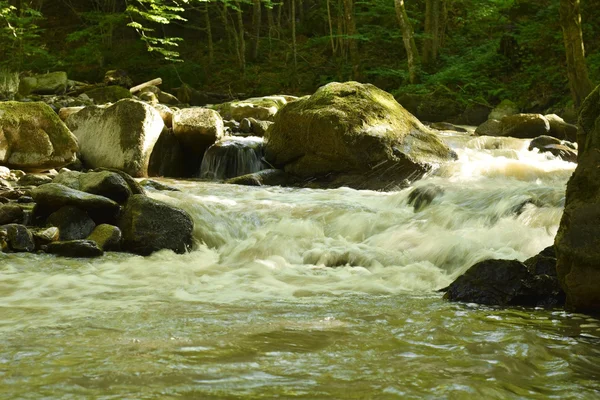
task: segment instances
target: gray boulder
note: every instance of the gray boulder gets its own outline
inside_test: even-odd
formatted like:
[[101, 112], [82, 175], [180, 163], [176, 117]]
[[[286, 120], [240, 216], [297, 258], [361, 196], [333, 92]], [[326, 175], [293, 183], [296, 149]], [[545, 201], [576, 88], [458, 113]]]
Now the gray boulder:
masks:
[[219, 113], [213, 110], [204, 108], [189, 108], [176, 111], [173, 115], [173, 133], [186, 150], [201, 157], [207, 149], [224, 135], [224, 128], [223, 121]]
[[142, 195], [133, 195], [127, 203], [120, 218], [119, 227], [123, 234], [123, 249], [136, 254], [147, 255], [162, 249], [170, 249], [177, 253], [183, 253], [192, 247], [194, 222], [188, 213], [178, 208]]
[[164, 128], [164, 123], [160, 115], [152, 106], [136, 100], [124, 99], [106, 108], [92, 106], [86, 108], [67, 118], [67, 124], [79, 141], [81, 155], [86, 165], [92, 168], [102, 167], [119, 169], [135, 177], [147, 176], [150, 156], [155, 144]]
[[77, 140], [52, 109], [47, 104], [39, 102], [26, 103], [14, 102], [2, 102], [0, 106], [0, 163], [10, 168], [36, 172], [64, 166], [75, 160], [78, 145]]
[[508, 136], [518, 138], [533, 138], [544, 135], [550, 135], [550, 125], [548, 120], [541, 114], [516, 114], [502, 118], [501, 123], [501, 130], [502, 128], [501, 136]]

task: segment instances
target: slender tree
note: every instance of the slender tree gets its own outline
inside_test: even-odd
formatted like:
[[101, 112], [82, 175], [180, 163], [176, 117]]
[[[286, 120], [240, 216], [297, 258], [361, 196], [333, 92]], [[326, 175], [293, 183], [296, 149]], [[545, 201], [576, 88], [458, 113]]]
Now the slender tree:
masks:
[[580, 0], [560, 0], [560, 17], [566, 54], [567, 68], [567, 73], [570, 89], [575, 106], [578, 108], [593, 88], [588, 72], [585, 59], [585, 53], [581, 25], [580, 4]]
[[253, 10], [252, 21], [254, 32], [253, 31], [254, 36], [252, 40], [252, 60], [257, 60], [259, 53], [260, 34], [261, 26], [261, 0], [253, 0]]
[[359, 76], [359, 60], [358, 45], [356, 37], [357, 32], [356, 27], [354, 16], [354, 0], [344, 0], [344, 16], [346, 24], [347, 44], [351, 62], [352, 66], [352, 78], [356, 80]]
[[409, 78], [410, 83], [418, 83], [418, 72], [420, 61], [419, 53], [414, 38], [414, 31], [412, 25], [409, 20], [404, 5], [404, 0], [395, 0], [395, 7], [397, 18], [401, 28], [404, 46], [407, 54]]

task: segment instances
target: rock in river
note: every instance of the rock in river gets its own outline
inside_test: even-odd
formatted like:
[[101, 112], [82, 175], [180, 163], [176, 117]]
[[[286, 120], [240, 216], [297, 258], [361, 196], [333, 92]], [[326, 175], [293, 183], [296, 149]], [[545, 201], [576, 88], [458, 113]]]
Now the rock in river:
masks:
[[348, 186], [361, 189], [383, 189], [394, 185], [398, 186], [408, 179], [417, 179], [441, 163], [455, 159], [456, 155], [428, 128], [396, 102], [393, 96], [372, 85], [355, 82], [338, 83], [334, 82], [320, 88], [311, 96], [289, 103], [277, 113], [274, 124], [268, 132], [265, 153], [266, 160], [275, 167], [284, 169], [288, 173], [324, 186]]

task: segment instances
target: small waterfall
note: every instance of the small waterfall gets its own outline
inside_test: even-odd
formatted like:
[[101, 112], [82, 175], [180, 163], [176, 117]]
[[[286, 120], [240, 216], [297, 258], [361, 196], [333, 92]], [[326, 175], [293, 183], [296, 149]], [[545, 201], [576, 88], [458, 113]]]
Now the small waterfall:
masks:
[[222, 180], [260, 171], [266, 167], [261, 160], [263, 153], [263, 138], [257, 137], [227, 137], [214, 144], [206, 151], [201, 165], [199, 177], [204, 179], [217, 180]]

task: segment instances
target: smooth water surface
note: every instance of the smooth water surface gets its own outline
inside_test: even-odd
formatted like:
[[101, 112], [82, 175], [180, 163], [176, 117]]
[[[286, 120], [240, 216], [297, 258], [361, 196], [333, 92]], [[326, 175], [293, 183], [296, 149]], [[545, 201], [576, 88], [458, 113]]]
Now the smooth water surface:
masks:
[[[172, 181], [182, 192], [152, 192], [151, 196], [185, 208], [195, 219], [196, 250], [181, 256], [165, 251], [146, 257], [112, 253], [96, 260], [62, 259], [47, 255], [0, 254], [0, 399], [180, 399], [262, 399], [283, 398], [322, 399], [518, 399], [587, 399], [600, 397], [600, 321], [558, 310], [500, 309], [444, 302], [436, 290], [444, 287], [476, 261], [492, 258], [528, 258], [552, 243], [561, 216], [566, 182], [575, 165], [526, 150], [528, 141], [447, 135], [443, 138], [455, 148], [461, 158], [407, 189], [386, 193], [346, 189], [320, 190], [231, 186], [216, 183]], [[415, 187], [434, 184], [444, 193], [418, 212], [408, 205], [408, 195]]]

